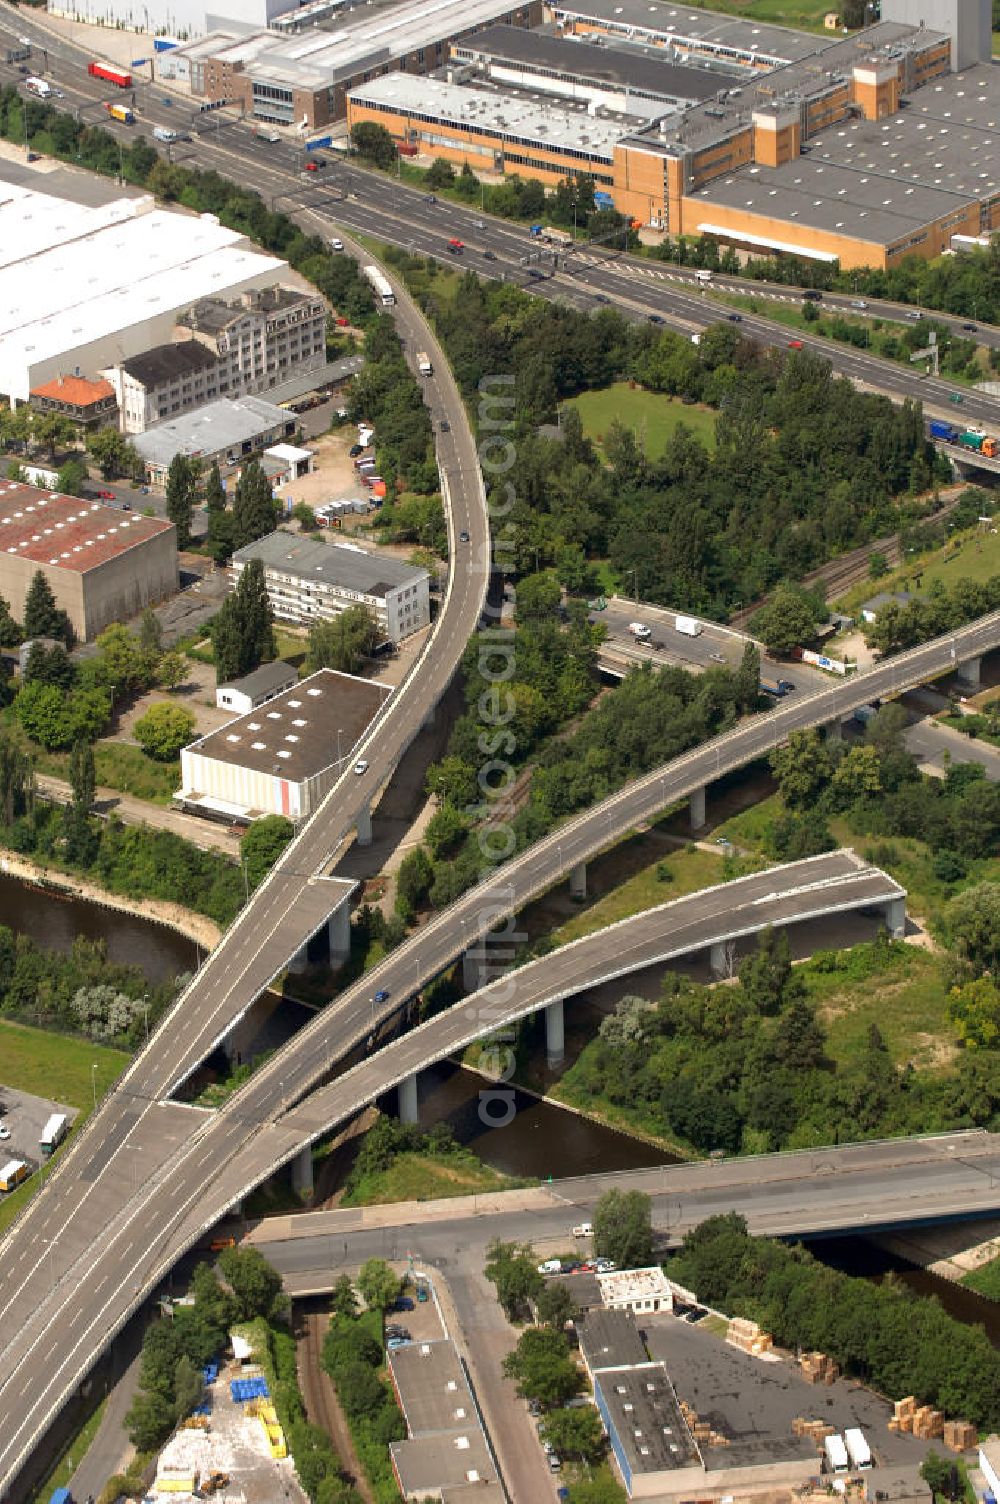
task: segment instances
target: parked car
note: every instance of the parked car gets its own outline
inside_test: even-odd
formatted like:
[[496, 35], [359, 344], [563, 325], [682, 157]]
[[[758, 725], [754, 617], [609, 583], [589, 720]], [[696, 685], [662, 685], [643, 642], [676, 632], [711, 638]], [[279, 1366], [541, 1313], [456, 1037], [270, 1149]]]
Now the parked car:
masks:
[[5, 1141], [10, 1139], [11, 1135], [10, 1130], [4, 1126], [0, 1126], [0, 1141]]
[[392, 1352], [409, 1344], [407, 1339], [394, 1337], [387, 1340], [386, 1345], [387, 1351]]
[[803, 342], [799, 339], [788, 341], [788, 348], [793, 349], [803, 349]]
[[585, 1237], [593, 1235], [593, 1225], [589, 1222], [584, 1222], [577, 1225], [572, 1228], [572, 1235], [575, 1237]]
[[553, 1258], [544, 1261], [538, 1265], [538, 1272], [543, 1275], [552, 1275], [561, 1273], [562, 1267], [560, 1260]]
[[558, 1473], [561, 1469], [561, 1459], [553, 1452], [547, 1456], [549, 1469], [551, 1473]]
[[344, 249], [344, 243], [339, 237], [332, 237], [329, 242], [331, 249], [336, 252], [342, 252]]
[[[393, 1305], [393, 1310], [403, 1312], [412, 1312], [415, 1308], [413, 1299], [407, 1296], [399, 1296]], [[383, 999], [388, 998], [388, 991], [385, 991]], [[377, 993], [376, 1001], [380, 1000]]]
[[105, 500], [114, 501], [117, 499], [114, 492], [106, 489], [102, 489], [97, 492], [99, 498]]
[[605, 1273], [614, 1272], [617, 1267], [615, 1261], [607, 1258], [598, 1258], [595, 1262], [595, 1268], [598, 1273]]
[[742, 316], [738, 313], [731, 313], [728, 317], [728, 321], [735, 323], [739, 323], [742, 322]]
[[354, 458], [363, 453], [365, 448], [360, 443], [356, 443], [351, 445], [349, 451], [349, 457]]
[[977, 332], [977, 325], [973, 322], [966, 322], [961, 325], [963, 331], [970, 332]]

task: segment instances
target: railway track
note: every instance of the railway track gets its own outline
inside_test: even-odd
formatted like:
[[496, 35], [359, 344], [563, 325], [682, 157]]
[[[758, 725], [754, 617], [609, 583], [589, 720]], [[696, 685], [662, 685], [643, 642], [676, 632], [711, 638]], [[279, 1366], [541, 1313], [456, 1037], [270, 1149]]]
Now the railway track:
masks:
[[[872, 554], [881, 553], [891, 568], [897, 567], [902, 560], [902, 549], [899, 532], [880, 539], [873, 540], [805, 574], [799, 582], [803, 588], [810, 589], [822, 584], [828, 599], [834, 597], [870, 578], [869, 565]], [[961, 495], [968, 488], [963, 485], [950, 488], [944, 493], [941, 507], [927, 521], [938, 521], [947, 517], [955, 508]], [[734, 613], [729, 619], [729, 625], [744, 630], [750, 619], [766, 602], [766, 596]]]
[[321, 1366], [323, 1341], [330, 1318], [323, 1313], [300, 1309], [295, 1324], [297, 1366], [307, 1417], [311, 1423], [320, 1427], [329, 1436], [340, 1461], [343, 1476], [355, 1487], [366, 1504], [378, 1504], [357, 1458], [347, 1421], [340, 1406], [331, 1380]]

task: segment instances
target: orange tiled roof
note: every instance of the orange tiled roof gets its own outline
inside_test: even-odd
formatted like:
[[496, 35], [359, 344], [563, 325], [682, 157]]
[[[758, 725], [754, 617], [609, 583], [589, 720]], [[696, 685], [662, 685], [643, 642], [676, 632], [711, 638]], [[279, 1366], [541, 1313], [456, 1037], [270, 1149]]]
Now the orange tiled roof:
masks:
[[87, 407], [105, 398], [114, 396], [114, 389], [108, 381], [103, 379], [92, 380], [74, 376], [60, 376], [44, 384], [31, 390], [31, 395], [59, 401], [81, 407]]

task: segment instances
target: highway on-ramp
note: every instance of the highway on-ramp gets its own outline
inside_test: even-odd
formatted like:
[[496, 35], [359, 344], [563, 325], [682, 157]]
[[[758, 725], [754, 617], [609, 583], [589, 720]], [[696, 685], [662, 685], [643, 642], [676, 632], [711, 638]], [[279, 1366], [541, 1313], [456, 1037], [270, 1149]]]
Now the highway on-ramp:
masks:
[[[132, 1288], [123, 1274], [158, 1246], [159, 1208], [153, 1199], [140, 1220], [125, 1219], [123, 1209], [138, 1182], [149, 1184], [177, 1154], [191, 1153], [191, 1174], [199, 1176], [198, 1135], [211, 1125], [212, 1115], [161, 1101], [191, 1073], [354, 885], [325, 875], [360, 818], [394, 771], [397, 761], [447, 687], [470, 635], [479, 623], [489, 576], [489, 522], [474, 440], [450, 369], [430, 329], [398, 285], [395, 322], [411, 353], [420, 347], [433, 355], [434, 375], [421, 381], [425, 400], [436, 414], [450, 418], [450, 431], [436, 433], [437, 456], [446, 495], [451, 557], [446, 593], [433, 631], [411, 674], [389, 700], [357, 751], [368, 763], [362, 777], [349, 767], [215, 948], [103, 1105], [61, 1159], [46, 1185], [0, 1245], [0, 1409], [15, 1420], [0, 1433], [0, 1489], [13, 1463], [44, 1428], [42, 1414], [27, 1403], [33, 1382], [45, 1371], [69, 1378], [89, 1368], [123, 1292]], [[81, 1351], [71, 1343], [64, 1296], [68, 1286], [86, 1290], [98, 1346]], [[108, 1242], [117, 1248], [117, 1273], [101, 1277], [99, 1267]]]

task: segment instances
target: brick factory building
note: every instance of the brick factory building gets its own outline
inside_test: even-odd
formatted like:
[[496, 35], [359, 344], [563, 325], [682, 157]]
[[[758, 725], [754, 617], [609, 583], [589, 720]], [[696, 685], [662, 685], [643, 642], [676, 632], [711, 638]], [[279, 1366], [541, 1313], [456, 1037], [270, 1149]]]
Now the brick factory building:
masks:
[[178, 587], [178, 561], [175, 525], [162, 519], [121, 512], [102, 503], [72, 497], [13, 482], [0, 482], [0, 594], [9, 602], [13, 616], [20, 621], [32, 579], [38, 570], [46, 577], [59, 607], [66, 611], [78, 640], [90, 641], [112, 622], [128, 620], [145, 608], [174, 594]]

